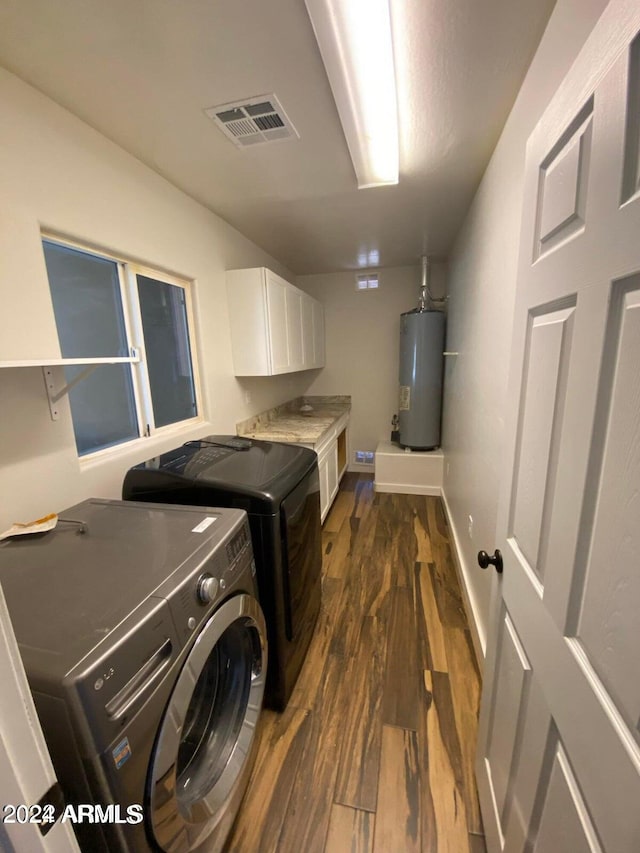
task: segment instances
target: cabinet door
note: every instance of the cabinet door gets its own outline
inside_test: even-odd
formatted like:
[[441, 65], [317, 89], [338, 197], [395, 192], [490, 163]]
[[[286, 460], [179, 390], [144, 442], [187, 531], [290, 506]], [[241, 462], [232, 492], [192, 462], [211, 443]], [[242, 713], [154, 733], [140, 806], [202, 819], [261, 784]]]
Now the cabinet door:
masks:
[[273, 372], [269, 336], [268, 300], [265, 288], [264, 268], [227, 271], [227, 287], [233, 363], [235, 376], [246, 376], [269, 375]]
[[289, 364], [288, 365], [290, 371], [300, 370], [304, 368], [303, 353], [302, 312], [302, 293], [292, 286], [288, 286], [285, 293], [287, 321], [286, 323], [287, 329]]
[[328, 477], [328, 455], [326, 453], [318, 459], [319, 482], [320, 492], [321, 523], [323, 522], [328, 511], [330, 502], [329, 496]]
[[331, 504], [337, 493], [339, 485], [338, 466], [338, 460], [337, 443], [335, 440], [331, 446], [327, 455], [327, 485], [329, 497], [329, 503]]
[[303, 354], [303, 362], [305, 370], [316, 366], [314, 339], [314, 300], [305, 294], [302, 294], [302, 332]]
[[325, 363], [325, 339], [324, 316], [324, 310], [323, 305], [315, 300], [313, 300], [313, 332], [314, 354], [314, 367], [324, 367]]
[[288, 286], [286, 282], [267, 270], [266, 277], [266, 294], [268, 314], [268, 332], [272, 374], [287, 372], [290, 368], [287, 326], [287, 296]]

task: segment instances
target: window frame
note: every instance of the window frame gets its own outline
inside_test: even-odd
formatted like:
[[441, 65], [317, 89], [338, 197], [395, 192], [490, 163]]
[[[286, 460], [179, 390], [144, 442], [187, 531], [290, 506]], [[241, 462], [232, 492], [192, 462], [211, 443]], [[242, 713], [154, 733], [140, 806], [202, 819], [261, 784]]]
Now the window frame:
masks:
[[[112, 262], [116, 265], [127, 346], [130, 354], [136, 360], [129, 363], [139, 436], [81, 455], [76, 448], [77, 457], [81, 464], [94, 462], [120, 453], [148, 440], [181, 432], [206, 421], [202, 411], [203, 399], [198, 354], [197, 328], [193, 296], [194, 280], [167, 272], [159, 267], [155, 267], [129, 260], [110, 251], [42, 229], [41, 240]], [[137, 280], [138, 274], [183, 289], [188, 341], [197, 416], [156, 427], [147, 362], [146, 350]], [[74, 436], [75, 442], [75, 425], [70, 411]]]

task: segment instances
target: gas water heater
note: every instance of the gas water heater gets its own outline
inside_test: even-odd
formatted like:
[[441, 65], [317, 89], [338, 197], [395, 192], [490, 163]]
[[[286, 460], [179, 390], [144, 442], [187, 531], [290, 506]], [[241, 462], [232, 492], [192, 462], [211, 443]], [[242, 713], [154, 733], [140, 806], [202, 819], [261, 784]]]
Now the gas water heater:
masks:
[[428, 258], [422, 258], [423, 274], [421, 292], [418, 307], [401, 315], [399, 381], [400, 387], [398, 420], [399, 442], [401, 446], [415, 450], [429, 450], [440, 446], [440, 439], [445, 331], [445, 314], [428, 306], [433, 300], [428, 287]]

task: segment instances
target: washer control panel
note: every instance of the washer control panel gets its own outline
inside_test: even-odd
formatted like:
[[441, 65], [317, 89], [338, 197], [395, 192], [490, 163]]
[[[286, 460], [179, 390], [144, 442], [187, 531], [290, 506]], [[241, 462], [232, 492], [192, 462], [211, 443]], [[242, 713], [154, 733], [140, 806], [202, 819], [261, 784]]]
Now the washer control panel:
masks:
[[246, 515], [240, 524], [237, 510], [223, 509], [218, 511], [217, 524], [224, 520], [225, 514], [233, 514], [235, 522], [228, 531], [221, 531], [217, 547], [203, 560], [198, 561], [197, 571], [191, 573], [185, 572], [181, 583], [171, 587], [169, 597], [170, 605], [177, 629], [183, 642], [187, 642], [200, 628], [203, 620], [207, 618], [217, 601], [234, 592], [237, 585], [242, 583], [246, 588], [247, 578], [255, 575], [250, 529]]
[[226, 554], [232, 571], [235, 565], [234, 564], [243, 552], [250, 542], [250, 537], [248, 525], [244, 524], [241, 528], [226, 545]]

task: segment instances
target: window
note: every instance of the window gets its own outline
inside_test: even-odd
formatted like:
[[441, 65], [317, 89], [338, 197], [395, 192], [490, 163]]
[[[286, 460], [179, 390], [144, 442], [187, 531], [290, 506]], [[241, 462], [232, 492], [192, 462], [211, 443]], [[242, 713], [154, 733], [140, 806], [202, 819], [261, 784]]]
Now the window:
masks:
[[[123, 358], [131, 361], [123, 363], [91, 365], [91, 372], [80, 379], [80, 374], [87, 371], [87, 365], [73, 365], [65, 368], [78, 455], [85, 456], [198, 418], [197, 388], [189, 324], [189, 283], [130, 263], [46, 238], [43, 246], [62, 358], [78, 359]], [[139, 363], [132, 363], [131, 358], [139, 353]]]
[[374, 272], [369, 272], [367, 273], [360, 273], [356, 274], [355, 283], [356, 290], [361, 291], [371, 289], [377, 289], [379, 285], [378, 273]]

